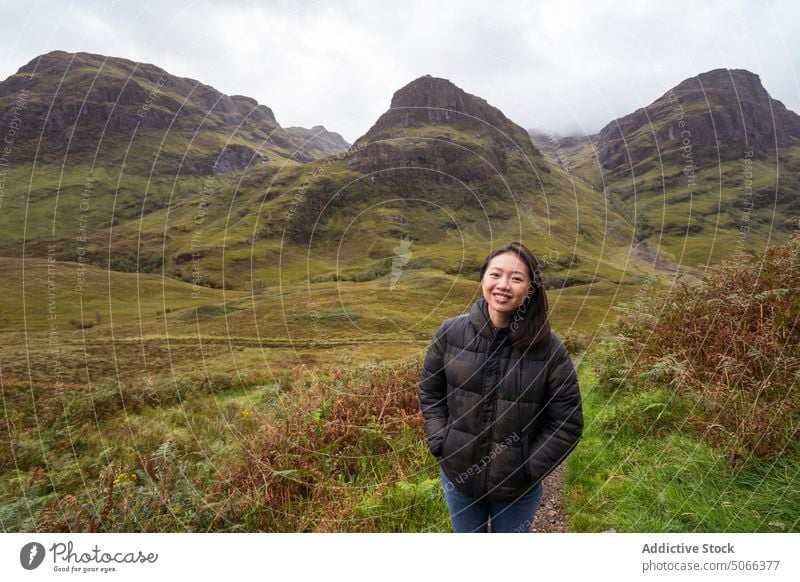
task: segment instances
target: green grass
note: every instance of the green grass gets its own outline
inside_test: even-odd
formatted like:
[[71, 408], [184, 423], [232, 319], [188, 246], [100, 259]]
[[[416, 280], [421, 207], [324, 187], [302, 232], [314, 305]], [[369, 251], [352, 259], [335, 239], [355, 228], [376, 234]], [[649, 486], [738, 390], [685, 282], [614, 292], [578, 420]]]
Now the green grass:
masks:
[[[122, 390], [112, 386], [67, 391], [35, 390], [37, 417], [29, 416], [31, 393], [25, 386], [4, 387], [1, 413], [11, 424], [0, 482], [0, 528], [6, 531], [60, 530], [147, 531], [449, 531], [450, 524], [436, 469], [417, 423], [416, 385], [421, 359], [395, 365], [379, 364], [291, 372], [287, 369], [272, 378], [247, 377], [241, 382], [230, 375], [126, 385]], [[571, 531], [638, 531], [645, 532], [797, 531], [798, 466], [796, 454], [770, 463], [747, 460], [734, 471], [725, 452], [706, 443], [684, 416], [690, 405], [663, 388], [648, 392], [609, 391], [597, 385], [591, 365], [582, 364], [580, 371], [586, 426], [585, 437], [568, 461], [565, 494]], [[398, 410], [381, 418], [383, 410]]]
[[205, 304], [210, 300], [222, 302], [222, 291], [205, 288], [197, 289], [194, 298], [192, 285], [153, 274], [121, 273], [88, 266], [83, 271], [78, 263], [57, 261], [49, 264], [46, 259], [27, 259], [24, 263], [19, 259], [0, 257], [0, 268], [5, 275], [0, 280], [0, 330], [38, 332], [50, 330], [51, 323], [61, 332], [71, 332], [70, 320], [91, 322], [107, 329], [110, 323], [116, 325], [137, 321], [141, 313], [149, 319], [165, 309], [178, 309]]
[[685, 412], [691, 406], [667, 390], [643, 394], [621, 390], [609, 395], [607, 389], [597, 385], [591, 366], [583, 365], [580, 373], [586, 428], [584, 438], [570, 459], [567, 472], [567, 502], [571, 531], [594, 532], [612, 529], [623, 532], [797, 532], [800, 522], [800, 467], [796, 450], [776, 461], [759, 461], [750, 457], [733, 469], [726, 452], [710, 445], [686, 423]]
[[233, 386], [228, 378], [216, 377], [204, 384], [199, 380], [181, 380], [177, 387], [166, 383], [125, 387], [127, 406], [123, 412], [118, 391], [111, 387], [83, 391], [79, 396], [42, 392], [37, 397], [40, 416], [34, 421], [22, 418], [13, 393], [3, 399], [5, 417], [20, 419], [11, 435], [11, 447], [4, 446], [5, 463], [0, 491], [0, 528], [6, 531], [27, 531], [69, 528], [87, 529], [89, 524], [80, 520], [106, 504], [114, 505], [106, 521], [113, 521], [115, 531], [180, 531], [200, 514], [208, 516], [205, 496], [220, 478], [219, 471], [241, 458], [241, 440], [256, 429], [260, 418], [276, 406], [277, 386], [252, 377], [244, 387]]

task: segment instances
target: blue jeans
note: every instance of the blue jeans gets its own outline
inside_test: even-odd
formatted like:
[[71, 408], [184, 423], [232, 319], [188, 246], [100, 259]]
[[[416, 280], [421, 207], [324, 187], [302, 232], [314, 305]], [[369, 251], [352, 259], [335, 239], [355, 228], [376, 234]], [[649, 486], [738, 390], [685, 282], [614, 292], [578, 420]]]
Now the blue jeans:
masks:
[[543, 489], [541, 482], [530, 492], [513, 501], [496, 501], [476, 502], [474, 498], [459, 491], [440, 467], [440, 474], [454, 532], [459, 533], [487, 533], [487, 522], [491, 516], [491, 528], [493, 533], [525, 533], [530, 531], [541, 500]]

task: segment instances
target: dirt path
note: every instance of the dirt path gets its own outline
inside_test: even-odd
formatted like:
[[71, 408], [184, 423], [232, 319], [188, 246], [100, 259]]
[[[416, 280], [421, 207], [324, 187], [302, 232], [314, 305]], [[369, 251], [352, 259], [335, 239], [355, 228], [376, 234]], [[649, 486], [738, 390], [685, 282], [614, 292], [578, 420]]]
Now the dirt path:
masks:
[[567, 520], [563, 504], [564, 463], [563, 463], [545, 478], [543, 485], [543, 496], [533, 524], [533, 531], [541, 533], [562, 533], [567, 531]]

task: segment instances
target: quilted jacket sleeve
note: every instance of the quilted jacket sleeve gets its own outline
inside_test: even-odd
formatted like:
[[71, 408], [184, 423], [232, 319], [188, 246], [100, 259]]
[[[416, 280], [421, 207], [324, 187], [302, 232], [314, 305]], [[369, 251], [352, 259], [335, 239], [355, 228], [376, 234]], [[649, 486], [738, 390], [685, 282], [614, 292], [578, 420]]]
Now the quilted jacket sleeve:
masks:
[[543, 418], [541, 430], [533, 437], [529, 449], [530, 453], [527, 463], [528, 470], [532, 478], [536, 481], [543, 479], [561, 463], [576, 446], [582, 435], [583, 421], [581, 398], [576, 372], [566, 348], [560, 338], [554, 335], [555, 347], [551, 355], [550, 371], [547, 383], [547, 392], [542, 412]]
[[444, 431], [446, 427], [448, 418], [447, 397], [447, 385], [444, 368], [445, 336], [447, 322], [444, 322], [437, 331], [429, 347], [424, 361], [422, 374], [419, 386], [419, 396], [424, 422], [424, 427], [427, 443], [432, 454], [438, 457], [443, 443]]

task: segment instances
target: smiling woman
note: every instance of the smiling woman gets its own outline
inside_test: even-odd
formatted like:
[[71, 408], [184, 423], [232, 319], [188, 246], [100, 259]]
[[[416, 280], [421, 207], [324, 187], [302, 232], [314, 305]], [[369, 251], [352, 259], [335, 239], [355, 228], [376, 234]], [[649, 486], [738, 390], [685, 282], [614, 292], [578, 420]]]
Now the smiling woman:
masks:
[[489, 254], [480, 271], [483, 296], [474, 303], [469, 313], [445, 321], [439, 328], [425, 358], [419, 393], [429, 451], [439, 460], [442, 483], [455, 532], [486, 532], [490, 521], [492, 532], [529, 532], [542, 495], [542, 480], [564, 460], [579, 442], [583, 426], [581, 398], [575, 370], [565, 346], [549, 326], [546, 295], [535, 256], [522, 244], [513, 242]]

